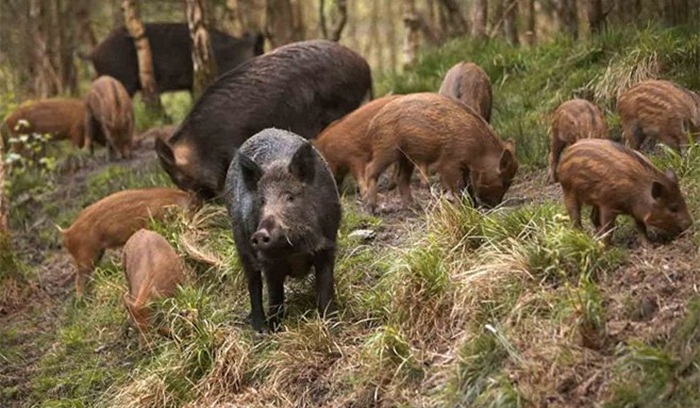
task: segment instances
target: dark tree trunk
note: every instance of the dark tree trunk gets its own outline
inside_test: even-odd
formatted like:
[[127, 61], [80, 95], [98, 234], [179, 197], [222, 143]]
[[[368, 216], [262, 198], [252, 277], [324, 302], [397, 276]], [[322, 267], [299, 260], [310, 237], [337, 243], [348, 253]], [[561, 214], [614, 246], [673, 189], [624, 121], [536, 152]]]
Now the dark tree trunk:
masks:
[[193, 77], [193, 88], [194, 98], [198, 98], [207, 86], [213, 82], [217, 75], [218, 71], [215, 60], [205, 17], [205, 10], [203, 6], [203, 0], [185, 0], [186, 6], [186, 15], [192, 43]]
[[526, 0], [525, 5], [525, 19], [526, 25], [525, 38], [525, 42], [530, 45], [536, 44], [536, 21], [535, 4], [535, 0]]
[[140, 83], [142, 96], [149, 110], [155, 113], [162, 114], [163, 112], [154, 76], [151, 48], [149, 41], [145, 33], [144, 26], [140, 18], [139, 7], [140, 5], [138, 0], [123, 0], [122, 5], [125, 24], [130, 35], [133, 39], [137, 53]]
[[503, 21], [504, 33], [507, 40], [510, 44], [514, 45], [518, 45], [519, 41], [517, 29], [517, 23], [518, 5], [517, 0], [504, 0], [504, 12]]
[[574, 40], [578, 39], [578, 29], [579, 21], [578, 23], [577, 0], [557, 0], [556, 5], [557, 11], [557, 15], [561, 29], [569, 34]]
[[591, 34], [598, 34], [603, 31], [605, 23], [605, 16], [603, 11], [603, 7], [602, 0], [588, 0], [587, 15], [589, 23], [589, 27]]
[[445, 11], [448, 29], [447, 31], [449, 37], [454, 37], [461, 36], [467, 33], [469, 30], [468, 22], [463, 15], [456, 0], [440, 0], [441, 7]]
[[303, 19], [300, 4], [298, 0], [267, 0], [266, 5], [266, 22], [265, 27], [266, 35], [272, 47], [275, 48], [290, 43], [302, 40], [305, 38]]

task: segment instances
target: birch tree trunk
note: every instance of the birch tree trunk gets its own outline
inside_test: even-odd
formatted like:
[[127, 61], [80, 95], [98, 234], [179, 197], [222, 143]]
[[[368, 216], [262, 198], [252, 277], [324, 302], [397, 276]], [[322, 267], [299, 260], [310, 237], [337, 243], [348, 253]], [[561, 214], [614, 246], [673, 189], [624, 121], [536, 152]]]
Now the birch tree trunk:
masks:
[[193, 89], [194, 99], [198, 98], [207, 86], [211, 84], [217, 76], [218, 70], [214, 56], [206, 21], [207, 21], [204, 15], [203, 0], [185, 0], [186, 8], [186, 15], [192, 43], [193, 79]]
[[130, 35], [133, 39], [137, 54], [139, 77], [141, 88], [142, 96], [146, 105], [151, 112], [162, 114], [163, 110], [161, 105], [153, 70], [152, 54], [149, 41], [146, 35], [144, 26], [140, 18], [139, 7], [139, 0], [123, 0], [122, 7], [126, 27]]
[[525, 33], [525, 42], [529, 45], [534, 45], [536, 42], [536, 21], [535, 4], [535, 0], [526, 0], [525, 11], [526, 30]]
[[473, 8], [472, 36], [479, 39], [487, 39], [488, 35], [486, 29], [487, 29], [486, 25], [488, 20], [488, 0], [475, 0]]

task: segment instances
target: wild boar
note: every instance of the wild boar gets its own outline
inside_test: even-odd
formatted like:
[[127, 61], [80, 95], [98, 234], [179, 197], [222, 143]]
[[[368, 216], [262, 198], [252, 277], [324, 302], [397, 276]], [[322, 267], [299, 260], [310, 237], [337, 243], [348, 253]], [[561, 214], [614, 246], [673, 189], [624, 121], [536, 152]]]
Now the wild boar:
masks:
[[227, 169], [237, 148], [251, 136], [268, 127], [275, 127], [292, 131], [306, 138], [313, 138], [330, 123], [355, 109], [371, 91], [371, 76], [369, 67], [363, 58], [349, 49], [334, 42], [322, 40], [314, 40], [290, 44], [251, 60], [221, 76], [205, 91], [168, 143], [157, 139], [156, 148], [161, 164], [176, 185], [185, 190], [196, 191], [203, 199], [217, 197], [223, 190]]
[[334, 312], [334, 267], [337, 233], [341, 218], [341, 207], [337, 187], [325, 161], [309, 142], [290, 132], [277, 129], [266, 129], [246, 141], [236, 154], [227, 174], [225, 200], [233, 226], [233, 234], [237, 251], [246, 275], [251, 303], [251, 323], [256, 332], [266, 329], [266, 319], [262, 304], [262, 285], [261, 272], [265, 277], [269, 298], [269, 328], [276, 331], [284, 311], [284, 283], [286, 276], [301, 277], [307, 274], [312, 266], [315, 272], [317, 305], [322, 316]]
[[580, 210], [583, 204], [592, 206], [591, 220], [598, 233], [603, 235], [606, 243], [610, 243], [616, 217], [620, 214], [627, 214], [633, 217], [639, 232], [639, 239], [645, 246], [649, 241], [648, 233], [654, 238], [674, 238], [690, 227], [693, 223], [680, 190], [677, 178], [672, 168], [663, 173], [640, 153], [608, 140], [594, 139], [585, 139], [577, 142], [564, 150], [556, 172], [563, 190], [565, 207], [575, 227], [581, 228]]
[[149, 302], [158, 298], [172, 297], [178, 285], [184, 282], [183, 264], [181, 259], [165, 238], [156, 232], [144, 229], [140, 229], [129, 238], [124, 247], [122, 257], [124, 270], [129, 291], [123, 295], [123, 300], [132, 321], [141, 334], [145, 333], [149, 323], [150, 315]]
[[455, 65], [447, 72], [438, 92], [439, 94], [459, 100], [480, 115], [488, 122], [490, 122], [491, 111], [492, 107], [492, 86], [489, 77], [483, 69], [474, 63], [464, 61]]
[[518, 165], [515, 156], [515, 145], [513, 141], [501, 141], [487, 122], [479, 115], [468, 109], [464, 109], [462, 104], [454, 99], [431, 93], [419, 93], [402, 97], [389, 103], [377, 113], [368, 128], [368, 136], [372, 141], [372, 158], [366, 169], [367, 185], [366, 203], [371, 211], [376, 207], [378, 177], [391, 163], [398, 163], [399, 169], [398, 185], [404, 207], [411, 204], [410, 179], [414, 166], [434, 167], [446, 189], [455, 197], [465, 186], [472, 201], [489, 207], [499, 204], [517, 172]]
[[86, 97], [85, 140], [85, 147], [92, 152], [94, 148], [93, 143], [98, 142], [106, 145], [108, 150], [108, 156], [110, 160], [116, 152], [123, 159], [131, 158], [133, 133], [134, 129], [134, 113], [131, 99], [120, 82], [109, 76], [102, 76], [94, 81]]
[[557, 181], [556, 174], [556, 168], [563, 149], [580, 139], [595, 138], [603, 139], [608, 137], [608, 129], [607, 124], [599, 108], [594, 104], [586, 100], [580, 99], [572, 99], [561, 104], [554, 113], [553, 116], [550, 134], [550, 144], [548, 178], [549, 182], [553, 183]]
[[370, 122], [377, 112], [388, 103], [400, 97], [399, 95], [390, 95], [372, 101], [364, 105], [328, 126], [313, 142], [314, 146], [322, 154], [335, 178], [337, 185], [340, 186], [348, 172], [352, 173], [361, 195], [365, 194], [365, 168], [371, 157], [371, 142], [367, 135], [367, 129]]
[[688, 133], [695, 134], [700, 131], [700, 96], [670, 81], [658, 80], [649, 80], [638, 83], [620, 95], [617, 106], [625, 140], [628, 147], [637, 150], [649, 151], [657, 143], [661, 143], [677, 150], [688, 145]]
[[[154, 76], [159, 92], [186, 90], [193, 91], [192, 40], [186, 23], [147, 23], [143, 26], [151, 48]], [[133, 40], [125, 27], [121, 26], [113, 30], [88, 56], [80, 55], [84, 59], [91, 60], [98, 75], [110, 75], [122, 83], [131, 97], [141, 89], [138, 70], [138, 60]], [[236, 67], [247, 60], [263, 53], [264, 39], [261, 34], [247, 34], [241, 38], [232, 37], [218, 30], [209, 29], [210, 37], [214, 57], [220, 75]]]
[[[3, 126], [3, 138], [7, 141], [9, 137], [15, 137], [22, 134], [36, 133], [41, 134], [50, 134], [53, 140], [71, 140], [73, 146], [82, 148], [84, 144], [84, 120], [86, 112], [84, 100], [72, 98], [52, 98], [29, 101], [26, 102], [6, 117]], [[21, 151], [23, 146], [17, 146], [14, 151]], [[6, 143], [7, 148], [12, 146]]]
[[178, 207], [188, 210], [194, 209], [198, 203], [193, 195], [176, 189], [168, 188], [148, 188], [121, 191], [108, 196], [94, 203], [82, 210], [69, 229], [61, 230], [63, 238], [64, 246], [73, 257], [77, 268], [76, 279], [76, 293], [78, 297], [82, 297], [84, 290], [84, 284], [87, 277], [91, 273], [106, 249], [122, 246], [131, 236], [136, 231], [147, 226], [148, 218], [161, 219], [170, 207]]

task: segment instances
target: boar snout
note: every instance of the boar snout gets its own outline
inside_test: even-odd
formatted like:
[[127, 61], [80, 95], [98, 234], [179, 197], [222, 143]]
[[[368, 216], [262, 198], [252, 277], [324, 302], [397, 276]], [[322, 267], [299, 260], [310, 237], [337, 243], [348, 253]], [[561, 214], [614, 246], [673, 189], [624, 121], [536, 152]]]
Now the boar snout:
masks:
[[254, 249], [266, 250], [270, 247], [271, 237], [269, 232], [265, 229], [261, 229], [254, 233], [251, 239], [251, 243]]
[[254, 250], [258, 250], [264, 252], [280, 246], [280, 245], [284, 240], [283, 234], [280, 227], [276, 221], [274, 216], [267, 216], [261, 221], [256, 232], [251, 236], [251, 244]]

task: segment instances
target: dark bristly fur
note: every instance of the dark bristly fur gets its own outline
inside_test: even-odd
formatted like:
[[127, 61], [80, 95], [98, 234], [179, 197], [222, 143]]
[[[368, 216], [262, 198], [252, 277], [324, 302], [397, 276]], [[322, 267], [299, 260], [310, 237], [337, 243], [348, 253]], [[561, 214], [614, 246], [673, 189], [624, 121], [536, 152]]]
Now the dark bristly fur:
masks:
[[656, 168], [649, 160], [640, 153], [608, 140], [586, 139], [577, 142], [564, 150], [558, 166], [557, 172], [564, 194], [564, 203], [574, 225], [581, 228], [580, 212], [583, 204], [592, 205], [591, 219], [594, 226], [600, 234], [607, 234], [605, 239], [609, 244], [617, 215], [626, 214], [633, 216], [638, 229], [641, 243], [648, 243], [648, 233], [660, 238], [674, 238], [691, 226], [693, 222], [687, 208], [674, 172], [669, 169], [665, 173]]
[[700, 130], [700, 96], [670, 81], [658, 80], [649, 80], [638, 83], [626, 91], [619, 97], [617, 106], [627, 146], [633, 149], [649, 151], [655, 143], [662, 143], [677, 150], [688, 144], [688, 131], [695, 137]]
[[294, 43], [281, 47], [272, 52], [251, 60], [221, 76], [203, 94], [168, 143], [156, 139], [156, 149], [163, 167], [180, 188], [194, 191], [204, 198], [213, 198], [223, 191], [226, 172], [237, 147], [254, 134], [270, 126], [288, 130], [307, 138], [313, 138], [330, 123], [357, 108], [371, 90], [371, 76], [369, 67], [363, 58], [349, 49], [334, 42], [321, 40]]
[[372, 158], [366, 169], [367, 187], [366, 201], [371, 210], [376, 207], [377, 182], [380, 175], [391, 163], [398, 163], [399, 169], [398, 185], [404, 206], [412, 202], [410, 190], [410, 179], [414, 166], [433, 167], [440, 176], [446, 189], [456, 196], [465, 186], [473, 201], [488, 206], [494, 206], [500, 203], [518, 168], [515, 156], [515, 144], [511, 141], [502, 142], [485, 119], [470, 109], [464, 109], [463, 104], [451, 98], [432, 93], [419, 93], [401, 97], [389, 103], [376, 114], [368, 129], [369, 137], [372, 141]]
[[227, 175], [225, 198], [232, 224], [236, 247], [247, 278], [251, 304], [251, 324], [256, 331], [263, 331], [267, 326], [262, 304], [262, 276], [264, 276], [269, 295], [269, 329], [276, 330], [284, 310], [284, 283], [286, 276], [300, 277], [308, 273], [313, 265], [315, 272], [318, 309], [322, 315], [333, 312], [333, 274], [337, 233], [341, 218], [340, 198], [332, 175], [321, 155], [304, 139], [290, 132], [277, 129], [266, 129], [246, 141], [234, 157]]
[[[193, 90], [193, 69], [191, 53], [191, 37], [186, 23], [146, 23], [145, 30], [151, 48], [154, 74], [159, 92], [182, 90]], [[93, 64], [98, 75], [109, 75], [121, 81], [131, 97], [141, 88], [138, 73], [138, 61], [134, 43], [124, 26], [115, 29], [92, 51], [89, 57]], [[214, 56], [220, 75], [236, 67], [247, 60], [263, 53], [262, 45], [264, 40], [262, 35], [247, 35], [239, 39], [214, 29], [210, 29], [211, 43]]]
[[548, 178], [549, 182], [557, 182], [556, 169], [562, 151], [568, 146], [581, 139], [594, 138], [608, 138], [608, 129], [607, 124], [599, 108], [591, 102], [581, 99], [572, 99], [561, 104], [553, 114], [550, 136], [550, 144]]
[[438, 92], [441, 95], [451, 97], [460, 101], [483, 117], [488, 122], [490, 122], [492, 103], [492, 88], [490, 80], [488, 76], [484, 70], [476, 64], [469, 62], [460, 62], [454, 66], [447, 72]]

